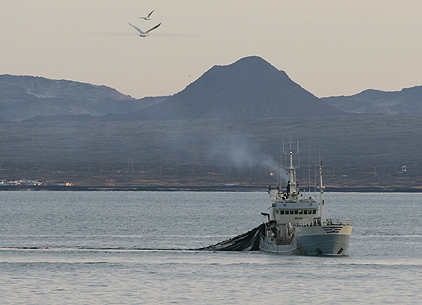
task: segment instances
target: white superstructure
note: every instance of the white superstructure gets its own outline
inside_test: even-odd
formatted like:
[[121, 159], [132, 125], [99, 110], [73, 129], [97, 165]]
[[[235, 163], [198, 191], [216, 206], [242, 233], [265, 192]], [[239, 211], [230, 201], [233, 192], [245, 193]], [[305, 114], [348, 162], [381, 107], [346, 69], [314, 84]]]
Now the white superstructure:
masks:
[[290, 147], [288, 154], [290, 159], [289, 174], [289, 180], [284, 191], [277, 187], [269, 187], [269, 192], [272, 204], [267, 213], [261, 213], [268, 216], [268, 222], [265, 223], [265, 231], [261, 236], [259, 246], [260, 250], [280, 254], [319, 255], [345, 255], [348, 250], [352, 228], [352, 220], [326, 219], [325, 204], [323, 193], [322, 174], [322, 162], [320, 166], [320, 197], [318, 202], [314, 197], [305, 194], [300, 190], [296, 175], [296, 167], [293, 166], [293, 155], [295, 154]]

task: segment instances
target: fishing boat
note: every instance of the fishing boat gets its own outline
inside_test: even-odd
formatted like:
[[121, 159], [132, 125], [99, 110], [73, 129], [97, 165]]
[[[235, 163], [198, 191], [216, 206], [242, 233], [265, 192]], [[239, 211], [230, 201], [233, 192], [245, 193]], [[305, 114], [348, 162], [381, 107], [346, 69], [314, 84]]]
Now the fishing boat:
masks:
[[289, 180], [285, 189], [283, 190], [278, 187], [269, 187], [269, 192], [271, 203], [268, 213], [260, 213], [268, 217], [268, 221], [264, 223], [263, 229], [261, 231], [259, 245], [259, 250], [276, 254], [315, 255], [332, 255], [337, 256], [346, 255], [349, 247], [350, 240], [353, 224], [353, 220], [328, 219], [326, 216], [326, 210], [324, 198], [324, 189], [322, 177], [322, 160], [320, 164], [319, 172], [320, 176], [320, 197], [318, 201], [314, 196], [307, 195], [299, 186], [296, 175], [296, 166], [293, 166], [293, 156], [299, 152], [293, 152], [290, 144], [290, 151], [284, 154], [289, 156], [290, 164], [288, 168], [289, 172]]
[[277, 254], [296, 255], [322, 255], [339, 256], [346, 255], [348, 250], [353, 226], [353, 220], [330, 219], [326, 217], [326, 212], [322, 171], [322, 160], [320, 164], [319, 172], [320, 178], [320, 193], [319, 200], [299, 188], [296, 173], [297, 166], [293, 166], [293, 156], [299, 153], [299, 149], [294, 153], [290, 145], [290, 152], [285, 152], [283, 147], [284, 154], [289, 156], [288, 177], [287, 187], [283, 190], [278, 186], [274, 187], [270, 186], [268, 191], [271, 201], [268, 213], [262, 213], [268, 220], [250, 231], [210, 246], [194, 250], [227, 251], [259, 251]]

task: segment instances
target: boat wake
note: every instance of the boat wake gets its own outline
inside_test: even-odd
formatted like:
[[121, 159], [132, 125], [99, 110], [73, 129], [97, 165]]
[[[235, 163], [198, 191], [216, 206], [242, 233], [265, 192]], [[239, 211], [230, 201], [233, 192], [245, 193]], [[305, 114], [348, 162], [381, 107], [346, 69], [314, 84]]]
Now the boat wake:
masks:
[[15, 246], [9, 247], [0, 247], [0, 251], [3, 250], [75, 250], [98, 251], [188, 251], [193, 249], [170, 248], [134, 248], [114, 247], [72, 247], [60, 246], [54, 247], [56, 246], [46, 247], [29, 247], [21, 246], [23, 247]]
[[40, 247], [18, 247], [20, 246], [12, 247], [0, 247], [0, 251], [3, 250], [59, 250], [63, 249], [70, 250], [102, 251], [259, 251], [259, 238], [261, 234], [264, 234], [264, 224], [261, 225], [247, 232], [216, 244], [205, 247], [192, 249], [170, 248], [133, 248], [111, 247]]

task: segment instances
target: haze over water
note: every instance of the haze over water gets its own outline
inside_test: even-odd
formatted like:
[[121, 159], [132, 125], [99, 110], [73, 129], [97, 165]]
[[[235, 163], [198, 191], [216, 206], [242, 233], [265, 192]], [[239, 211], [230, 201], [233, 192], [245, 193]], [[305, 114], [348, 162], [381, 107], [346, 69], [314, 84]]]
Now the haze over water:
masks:
[[267, 192], [240, 193], [193, 192], [0, 192], [0, 292], [2, 304], [165, 304], [169, 303], [192, 304], [300, 304], [340, 303], [345, 304], [420, 304], [422, 283], [422, 260], [420, 256], [422, 246], [421, 211], [421, 194], [376, 193], [325, 193], [328, 217], [354, 219], [354, 226], [348, 256], [339, 258], [271, 255], [257, 252], [212, 252], [188, 250], [210, 245], [250, 230], [266, 220], [260, 212], [266, 212], [270, 203]]

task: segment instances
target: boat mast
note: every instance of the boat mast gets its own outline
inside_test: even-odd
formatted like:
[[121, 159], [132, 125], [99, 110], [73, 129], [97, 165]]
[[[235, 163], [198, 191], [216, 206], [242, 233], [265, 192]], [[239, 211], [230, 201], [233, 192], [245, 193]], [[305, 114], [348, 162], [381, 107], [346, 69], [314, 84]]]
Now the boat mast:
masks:
[[285, 155], [289, 155], [290, 162], [289, 171], [289, 179], [287, 193], [288, 193], [288, 197], [291, 198], [297, 196], [298, 192], [298, 188], [296, 174], [296, 167], [293, 166], [293, 155], [298, 154], [299, 154], [299, 143], [297, 143], [297, 152], [293, 152], [291, 143], [291, 139], [290, 142], [290, 149], [287, 153], [284, 149], [284, 140], [283, 143], [283, 152]]
[[324, 191], [323, 180], [322, 163], [322, 159], [320, 162], [320, 214], [321, 222], [325, 222], [326, 220], [326, 214], [324, 196]]

